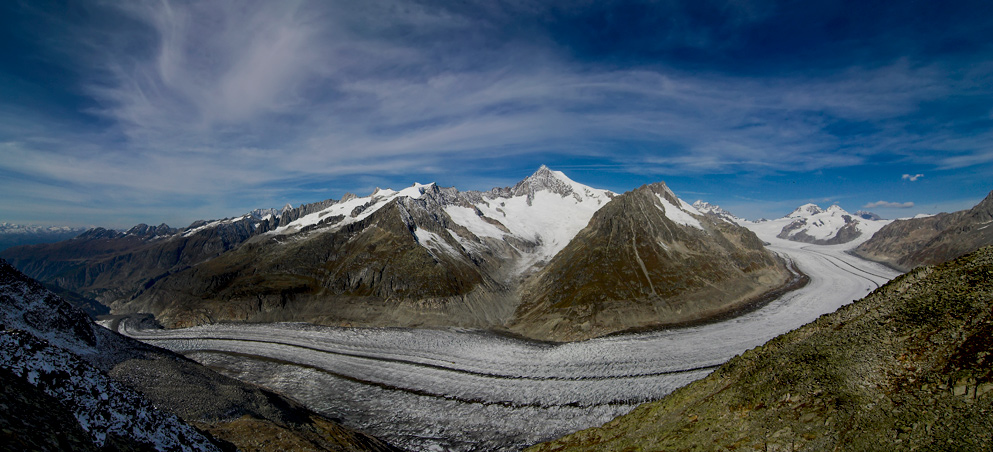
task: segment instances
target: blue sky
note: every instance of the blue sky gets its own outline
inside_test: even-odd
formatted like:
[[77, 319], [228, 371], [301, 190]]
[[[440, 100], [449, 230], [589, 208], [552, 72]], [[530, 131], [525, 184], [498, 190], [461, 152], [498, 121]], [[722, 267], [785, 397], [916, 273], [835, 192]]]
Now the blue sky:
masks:
[[872, 210], [888, 218], [967, 209], [993, 189], [993, 2], [754, 1], [397, 1], [393, 0], [64, 2], [15, 0], [0, 3], [0, 221], [126, 227], [140, 222], [184, 226], [196, 219], [234, 216], [255, 208], [316, 201], [428, 181], [465, 190], [511, 185], [545, 164], [587, 185], [623, 192], [646, 183], [664, 181], [685, 200], [705, 199], [746, 218], [779, 217], [806, 202]]

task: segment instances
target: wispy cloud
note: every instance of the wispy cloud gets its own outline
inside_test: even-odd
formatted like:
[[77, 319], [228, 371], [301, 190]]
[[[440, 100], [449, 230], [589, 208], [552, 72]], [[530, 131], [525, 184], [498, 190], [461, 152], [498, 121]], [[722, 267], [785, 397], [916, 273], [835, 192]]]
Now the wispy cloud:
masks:
[[894, 208], [903, 209], [912, 208], [916, 205], [912, 202], [905, 202], [901, 203], [897, 202], [891, 202], [885, 201], [879, 200], [881, 201], [872, 202], [864, 205], [863, 208], [871, 209], [872, 208]]
[[919, 173], [914, 175], [908, 174], [903, 174], [902, 177], [903, 180], [910, 180], [908, 181], [914, 182], [924, 176], [924, 175]]
[[[949, 167], [985, 164], [989, 162], [989, 132], [951, 133], [961, 118], [928, 125], [920, 106], [990, 92], [984, 72], [967, 73], [939, 59], [887, 58], [838, 68], [759, 74], [646, 60], [591, 59], [597, 43], [564, 36], [555, 28], [556, 14], [578, 17], [620, 4], [553, 6], [526, 1], [495, 5], [488, 2], [447, 3], [371, 0], [362, 2], [123, 2], [91, 5], [93, 17], [112, 17], [116, 20], [76, 24], [59, 40], [79, 77], [78, 94], [92, 101], [79, 113], [100, 126], [89, 130], [62, 127], [57, 119], [32, 118], [29, 128], [0, 120], [0, 170], [67, 193], [84, 186], [98, 198], [123, 197], [122, 204], [153, 205], [177, 198], [210, 197], [203, 203], [239, 208], [249, 202], [245, 195], [263, 189], [275, 199], [322, 181], [373, 174], [443, 173], [475, 167], [510, 167], [523, 156], [594, 159], [616, 171], [638, 174], [717, 174], [807, 172], [858, 165], [878, 158]], [[693, 34], [692, 17], [674, 6], [660, 5], [686, 33], [667, 33], [657, 43], [667, 48], [636, 50], [676, 55], [683, 48], [733, 53], [735, 42], [713, 30]], [[774, 14], [773, 7], [724, 11], [728, 37], [744, 32]], [[0, 105], [0, 118], [25, 117], [30, 105]], [[520, 36], [507, 33], [512, 22]]]

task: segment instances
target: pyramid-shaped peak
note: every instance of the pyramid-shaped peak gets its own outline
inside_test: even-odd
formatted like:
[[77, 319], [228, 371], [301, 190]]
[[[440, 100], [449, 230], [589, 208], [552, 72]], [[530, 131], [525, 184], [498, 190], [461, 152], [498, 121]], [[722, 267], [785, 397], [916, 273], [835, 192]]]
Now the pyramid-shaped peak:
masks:
[[524, 195], [533, 196], [535, 192], [542, 191], [547, 191], [558, 194], [564, 197], [574, 193], [574, 188], [577, 184], [566, 176], [561, 172], [552, 170], [545, 165], [542, 165], [537, 171], [520, 182], [513, 187], [512, 192], [514, 196], [520, 196]]

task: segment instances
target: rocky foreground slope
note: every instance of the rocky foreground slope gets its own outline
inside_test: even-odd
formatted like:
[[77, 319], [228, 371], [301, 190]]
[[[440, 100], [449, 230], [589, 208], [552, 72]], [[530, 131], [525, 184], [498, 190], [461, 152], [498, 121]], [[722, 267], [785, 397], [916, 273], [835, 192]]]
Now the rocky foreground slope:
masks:
[[668, 451], [751, 450], [787, 451], [798, 450], [936, 450], [981, 451], [993, 449], [993, 358], [993, 247], [989, 247], [938, 266], [918, 268], [890, 282], [863, 299], [734, 358], [706, 378], [686, 386], [657, 402], [648, 403], [600, 427], [581, 431], [552, 442], [533, 447], [530, 451], [598, 450], [664, 450]]
[[[667, 324], [705, 317], [750, 302], [760, 293], [780, 289], [791, 277], [783, 262], [774, 258], [751, 232], [735, 224], [706, 216], [679, 199], [662, 183], [620, 195], [575, 183], [562, 173], [543, 167], [516, 185], [483, 192], [461, 192], [453, 188], [416, 184], [400, 191], [378, 190], [366, 198], [352, 195], [292, 210], [257, 212], [236, 219], [198, 223], [184, 229], [138, 227], [124, 234], [99, 229], [60, 244], [17, 248], [3, 253], [14, 265], [42, 281], [98, 299], [118, 313], [149, 312], [169, 328], [225, 321], [304, 321], [329, 325], [431, 327], [453, 326], [509, 330], [544, 341], [581, 339], [649, 324]], [[616, 307], [635, 306], [618, 312]]]
[[868, 241], [857, 247], [854, 252], [861, 257], [883, 263], [902, 271], [921, 265], [933, 264], [955, 258], [984, 246], [993, 245], [993, 191], [985, 199], [971, 209], [950, 213], [941, 213], [933, 216], [895, 221], [883, 228]]
[[2, 383], [0, 421], [4, 450], [312, 450], [393, 450], [378, 440], [344, 428], [277, 394], [222, 376], [179, 355], [129, 339], [96, 325], [86, 315], [0, 260], [0, 376]]

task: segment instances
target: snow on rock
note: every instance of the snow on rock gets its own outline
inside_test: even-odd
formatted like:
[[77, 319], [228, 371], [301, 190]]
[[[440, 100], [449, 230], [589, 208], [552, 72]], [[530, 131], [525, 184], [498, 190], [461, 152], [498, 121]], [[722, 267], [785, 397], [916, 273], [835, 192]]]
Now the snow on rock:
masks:
[[789, 214], [779, 219], [756, 222], [743, 222], [742, 224], [760, 235], [774, 231], [777, 237], [800, 242], [823, 244], [848, 244], [851, 248], [867, 240], [892, 220], [872, 220], [850, 214], [838, 205], [833, 205], [824, 210], [812, 202], [799, 207]]
[[138, 443], [158, 451], [215, 451], [219, 449], [199, 432], [172, 414], [158, 410], [146, 399], [123, 384], [113, 380], [74, 354], [20, 330], [0, 330], [0, 366], [60, 401], [62, 405], [70, 410], [84, 431], [88, 432], [96, 446], [103, 447], [111, 435]]
[[698, 211], [703, 214], [712, 216], [729, 223], [741, 225], [746, 221], [732, 214], [719, 206], [700, 200], [698, 200], [691, 205]]
[[[435, 215], [446, 216], [454, 223], [465, 228], [478, 238], [513, 243], [521, 257], [516, 264], [520, 273], [529, 269], [535, 264], [546, 261], [560, 251], [588, 224], [594, 213], [611, 200], [614, 194], [607, 190], [597, 189], [572, 181], [564, 173], [542, 166], [539, 170], [513, 187], [492, 189], [486, 192], [460, 192], [451, 188], [439, 188], [432, 184], [415, 184], [402, 190], [378, 189], [367, 197], [347, 196], [323, 210], [309, 214], [268, 233], [274, 235], [285, 235], [299, 232], [308, 227], [324, 225], [325, 230], [333, 232], [347, 225], [361, 221], [391, 202], [405, 198], [423, 200]], [[412, 231], [419, 243], [433, 253], [440, 252], [455, 256], [464, 254], [443, 238], [415, 225]], [[469, 253], [480, 244], [450, 232], [455, 241]]]
[[703, 230], [703, 225], [692, 215], [703, 216], [700, 212], [691, 205], [680, 199], [680, 206], [676, 206], [662, 195], [656, 194], [664, 208], [662, 208], [667, 218], [678, 224], [692, 227]]
[[396, 198], [405, 197], [416, 199], [420, 198], [433, 184], [422, 184], [416, 183], [409, 187], [399, 191], [377, 188], [371, 195], [364, 197], [357, 197], [353, 195], [346, 196], [340, 201], [322, 210], [308, 214], [284, 226], [276, 228], [271, 234], [278, 235], [292, 234], [310, 226], [318, 225], [325, 221], [330, 221], [334, 229], [338, 229], [344, 226], [363, 220]]

